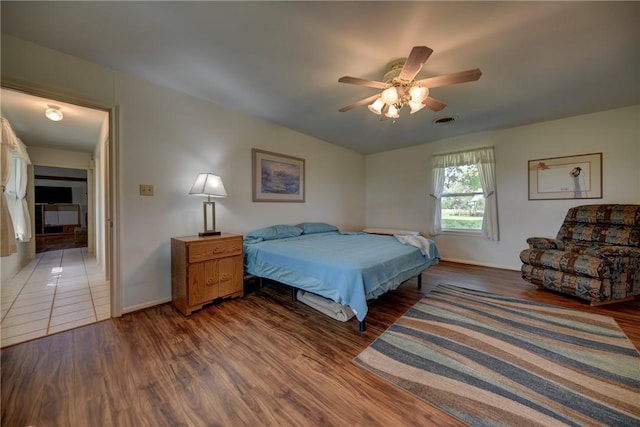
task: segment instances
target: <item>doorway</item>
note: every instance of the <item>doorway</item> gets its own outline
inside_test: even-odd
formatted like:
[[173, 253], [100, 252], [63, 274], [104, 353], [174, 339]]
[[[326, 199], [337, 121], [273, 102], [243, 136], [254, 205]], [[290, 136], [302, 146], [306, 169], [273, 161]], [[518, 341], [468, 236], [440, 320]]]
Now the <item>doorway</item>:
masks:
[[[2, 115], [14, 124], [14, 131], [27, 147], [33, 164], [30, 168], [27, 199], [31, 216], [32, 239], [21, 244], [28, 248], [28, 255], [15, 275], [2, 283], [2, 347], [95, 322], [119, 315], [119, 297], [114, 303], [113, 275], [114, 263], [111, 254], [111, 214], [112, 198], [110, 190], [112, 145], [113, 110], [69, 103], [21, 90], [2, 87]], [[55, 104], [66, 116], [66, 129], [44, 121], [44, 108]], [[44, 200], [48, 197], [62, 197], [58, 200]], [[86, 137], [87, 132], [93, 132], [91, 139]], [[76, 135], [85, 135], [82, 141]], [[85, 119], [75, 123], [72, 119]]]
[[84, 248], [88, 247], [88, 203], [87, 170], [54, 167], [34, 166], [34, 191], [35, 205], [34, 216], [35, 226], [33, 232], [36, 239], [36, 253], [63, 249]]

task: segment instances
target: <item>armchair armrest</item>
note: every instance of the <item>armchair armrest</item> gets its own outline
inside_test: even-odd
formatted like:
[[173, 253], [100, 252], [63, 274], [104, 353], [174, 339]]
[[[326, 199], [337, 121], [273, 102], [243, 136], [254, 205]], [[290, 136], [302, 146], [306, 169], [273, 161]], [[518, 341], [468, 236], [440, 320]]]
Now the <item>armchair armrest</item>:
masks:
[[606, 245], [602, 245], [591, 251], [589, 251], [589, 255], [605, 258], [608, 257], [628, 257], [632, 256], [636, 257], [640, 257], [640, 248], [626, 246]]
[[548, 238], [542, 237], [529, 237], [526, 241], [530, 249], [558, 249], [562, 246], [560, 244], [561, 242], [555, 239]]

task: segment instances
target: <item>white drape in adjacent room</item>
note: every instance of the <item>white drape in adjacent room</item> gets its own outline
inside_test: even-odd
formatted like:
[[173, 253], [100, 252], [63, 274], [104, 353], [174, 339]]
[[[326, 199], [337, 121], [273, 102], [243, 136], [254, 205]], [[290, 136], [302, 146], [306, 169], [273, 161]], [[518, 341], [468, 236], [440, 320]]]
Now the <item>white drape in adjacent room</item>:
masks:
[[31, 163], [26, 147], [16, 136], [9, 122], [4, 118], [0, 118], [1, 124], [1, 148], [2, 184], [3, 196], [0, 201], [2, 214], [1, 223], [0, 248], [1, 256], [7, 256], [16, 252], [16, 241], [28, 241], [32, 238], [31, 224], [26, 197], [28, 175], [26, 166]]
[[28, 161], [12, 152], [12, 172], [6, 188], [5, 196], [7, 199], [9, 211], [12, 219], [16, 238], [19, 241], [26, 242], [30, 240], [32, 236], [31, 223], [26, 199], [26, 195], [28, 176]]
[[5, 137], [5, 132], [4, 119], [2, 119], [2, 138], [0, 141], [0, 162], [1, 172], [2, 194], [0, 197], [0, 256], [5, 257], [17, 252], [17, 248], [15, 234], [5, 195], [5, 189], [10, 177], [12, 158], [10, 147]]

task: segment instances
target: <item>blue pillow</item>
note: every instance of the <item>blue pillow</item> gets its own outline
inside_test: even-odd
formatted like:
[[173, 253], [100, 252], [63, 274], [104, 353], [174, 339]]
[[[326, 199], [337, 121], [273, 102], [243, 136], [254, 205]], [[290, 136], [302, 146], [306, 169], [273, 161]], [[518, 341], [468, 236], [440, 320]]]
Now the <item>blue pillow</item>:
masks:
[[336, 231], [340, 230], [335, 226], [330, 224], [319, 222], [306, 222], [295, 225], [302, 230], [302, 234], [309, 234], [327, 232]]
[[303, 230], [295, 226], [279, 224], [252, 231], [244, 237], [244, 241], [247, 243], [256, 243], [262, 241], [278, 239], [298, 236], [302, 234]]

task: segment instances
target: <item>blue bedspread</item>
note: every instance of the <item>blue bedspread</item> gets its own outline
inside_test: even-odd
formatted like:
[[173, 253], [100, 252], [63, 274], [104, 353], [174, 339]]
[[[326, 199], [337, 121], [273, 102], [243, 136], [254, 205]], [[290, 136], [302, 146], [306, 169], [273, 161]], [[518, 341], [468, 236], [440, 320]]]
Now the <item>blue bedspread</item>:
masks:
[[434, 241], [428, 255], [423, 255], [418, 248], [400, 243], [395, 237], [356, 233], [326, 232], [251, 243], [245, 242], [245, 271], [256, 276], [272, 279], [322, 296], [351, 307], [359, 321], [363, 321], [367, 313], [367, 299], [375, 298], [390, 290], [397, 288], [400, 284], [412, 277], [417, 275], [430, 266], [438, 263], [440, 256]]

